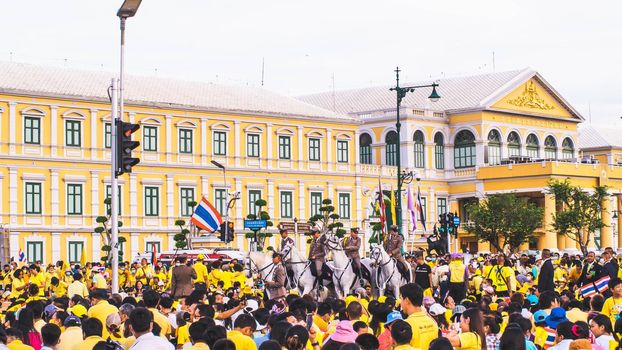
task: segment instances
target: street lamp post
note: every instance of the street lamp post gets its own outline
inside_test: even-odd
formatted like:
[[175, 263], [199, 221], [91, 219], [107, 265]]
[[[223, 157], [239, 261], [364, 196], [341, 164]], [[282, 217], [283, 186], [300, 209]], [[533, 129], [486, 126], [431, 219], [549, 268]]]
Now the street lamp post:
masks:
[[390, 91], [396, 91], [396, 122], [397, 142], [396, 153], [397, 175], [397, 185], [396, 208], [396, 218], [398, 229], [398, 233], [402, 234], [402, 220], [401, 189], [402, 185], [412, 182], [413, 176], [412, 170], [411, 172], [402, 171], [401, 166], [401, 132], [400, 111], [402, 99], [405, 97], [408, 92], [414, 92], [416, 88], [432, 87], [432, 92], [428, 98], [433, 102], [439, 101], [440, 97], [435, 88], [440, 85], [435, 83], [424, 85], [420, 85], [401, 87], [399, 84], [399, 76], [400, 70], [398, 66], [395, 70], [396, 76], [396, 86], [390, 89]]
[[112, 164], [111, 183], [111, 203], [110, 207], [111, 213], [111, 248], [112, 257], [111, 261], [112, 273], [112, 293], [118, 293], [119, 289], [118, 278], [118, 222], [117, 218], [118, 196], [118, 183], [116, 170], [116, 150], [122, 146], [117, 144], [116, 130], [118, 123], [122, 122], [124, 111], [124, 105], [123, 96], [124, 90], [123, 86], [124, 70], [125, 32], [125, 23], [126, 19], [135, 15], [138, 8], [142, 0], [125, 0], [117, 14], [120, 19], [121, 42], [120, 61], [120, 73], [118, 87], [117, 89], [113, 80], [113, 95], [118, 89], [118, 102], [119, 110], [116, 114], [117, 97], [112, 98], [112, 116], [113, 122], [111, 125], [111, 160]]
[[215, 160], [211, 160], [211, 163], [215, 166], [219, 168], [223, 171], [223, 178], [225, 189], [226, 194], [227, 192], [227, 197], [225, 201], [226, 202], [225, 215], [225, 235], [226, 247], [229, 248], [228, 234], [229, 212], [229, 203], [228, 201], [229, 193], [227, 189], [227, 185], [226, 170], [225, 166]]

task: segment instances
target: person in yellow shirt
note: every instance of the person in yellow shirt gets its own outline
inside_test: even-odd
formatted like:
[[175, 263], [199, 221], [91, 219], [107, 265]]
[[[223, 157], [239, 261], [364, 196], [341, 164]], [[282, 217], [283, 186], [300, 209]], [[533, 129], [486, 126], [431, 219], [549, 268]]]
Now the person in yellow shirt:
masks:
[[246, 285], [247, 279], [246, 275], [243, 271], [243, 266], [239, 264], [237, 264], [233, 266], [232, 280], [235, 284], [235, 282], [239, 282], [241, 288], [244, 288]]
[[222, 272], [220, 276], [220, 281], [224, 282], [223, 283], [223, 290], [226, 291], [233, 286], [233, 275], [228, 264], [223, 264], [221, 267]]
[[188, 329], [190, 341], [192, 344], [192, 346], [186, 350], [209, 350], [209, 347], [205, 341], [204, 334], [207, 330], [207, 324], [200, 322], [196, 322], [191, 324]]
[[10, 265], [9, 264], [5, 264], [3, 268], [4, 273], [2, 278], [3, 290], [7, 291], [8, 286], [11, 285], [11, 284], [13, 277], [14, 270], [12, 270]]
[[509, 267], [505, 265], [505, 257], [502, 253], [497, 256], [497, 263], [489, 272], [489, 277], [493, 282], [495, 288], [495, 292], [497, 296], [502, 297], [508, 297], [513, 289], [512, 284], [513, 279], [511, 278], [514, 274], [513, 270]]
[[44, 296], [45, 286], [45, 277], [43, 273], [41, 271], [40, 267], [35, 264], [31, 264], [29, 268], [30, 273], [31, 277], [29, 281], [32, 284], [36, 284], [39, 288], [39, 296], [43, 297]]
[[409, 283], [400, 287], [401, 307], [402, 311], [408, 315], [406, 322], [412, 327], [412, 336], [410, 346], [421, 349], [428, 349], [430, 342], [438, 337], [438, 326], [436, 322], [425, 310], [422, 306], [423, 302], [423, 289], [414, 283]]
[[10, 297], [11, 299], [15, 299], [25, 292], [28, 285], [24, 280], [24, 277], [25, 273], [23, 269], [19, 269], [14, 272], [13, 276], [12, 285], [12, 289]]
[[141, 281], [144, 285], [148, 285], [150, 281], [150, 280], [153, 276], [154, 272], [152, 268], [148, 263], [147, 259], [143, 258], [140, 265], [136, 270], [136, 276], [135, 274], [136, 281]]
[[104, 329], [102, 322], [97, 318], [90, 317], [83, 321], [82, 324], [83, 340], [74, 346], [71, 350], [83, 350], [92, 349], [98, 342], [107, 340], [102, 336]]
[[97, 267], [93, 269], [94, 274], [93, 278], [93, 282], [92, 284], [94, 288], [99, 289], [107, 289], [108, 285], [104, 276], [104, 268], [102, 267]]
[[131, 287], [131, 285], [129, 282], [131, 278], [130, 276], [130, 272], [127, 268], [124, 262], [119, 265], [119, 286], [120, 290], [124, 290]]
[[216, 261], [212, 263], [212, 269], [210, 273], [209, 274], [209, 279], [210, 287], [215, 289], [217, 285], [220, 280], [222, 272], [220, 268], [221, 263], [220, 261]]
[[240, 314], [236, 319], [234, 323], [234, 329], [228, 332], [227, 333], [227, 338], [232, 341], [236, 345], [236, 349], [253, 350], [257, 350], [257, 346], [252, 337], [253, 334], [256, 328], [257, 323], [254, 318], [250, 315], [246, 314]]
[[204, 263], [204, 255], [202, 254], [198, 254], [197, 259], [193, 266], [194, 271], [195, 270], [197, 277], [194, 281], [195, 285], [199, 283], [205, 284], [206, 287], [208, 287], [209, 280], [208, 279], [208, 273], [207, 268]]
[[51, 298], [57, 298], [64, 297], [67, 295], [68, 285], [63, 281], [61, 281], [55, 276], [51, 278], [50, 285], [50, 292]]
[[609, 317], [610, 317], [612, 324], [615, 324], [618, 319], [622, 316], [622, 279], [616, 278], [611, 279], [608, 283], [609, 290], [611, 290], [613, 295], [611, 297], [607, 298], [602, 308], [601, 313]]
[[16, 328], [10, 328], [6, 330], [7, 340], [7, 346], [9, 350], [33, 350], [35, 349], [31, 346], [22, 343], [22, 332]]
[[459, 335], [454, 329], [446, 336], [450, 341], [451, 345], [462, 350], [480, 350], [485, 347], [485, 336], [482, 325], [483, 321], [482, 315], [480, 310], [475, 308], [471, 308], [464, 311], [460, 317], [460, 326], [461, 332]]
[[108, 303], [107, 298], [107, 292], [100, 290], [95, 290], [89, 294], [92, 306], [88, 309], [87, 314], [89, 318], [94, 318], [98, 319], [103, 329], [101, 335], [104, 339], [107, 339], [109, 335], [107, 330], [103, 326], [106, 322], [108, 315], [119, 312], [118, 311], [117, 307]]

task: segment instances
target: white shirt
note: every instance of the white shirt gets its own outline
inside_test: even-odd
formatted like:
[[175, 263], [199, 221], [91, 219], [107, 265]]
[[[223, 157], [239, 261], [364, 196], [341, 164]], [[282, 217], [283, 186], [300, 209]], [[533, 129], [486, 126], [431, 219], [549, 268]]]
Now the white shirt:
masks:
[[602, 335], [595, 339], [596, 344], [600, 345], [602, 348], [603, 349], [608, 350], [610, 347], [610, 342], [616, 340], [610, 335]]
[[135, 342], [130, 349], [133, 350], [175, 350], [175, 347], [169, 342], [163, 338], [154, 335], [151, 331], [137, 338]]
[[565, 340], [567, 339], [563, 340], [557, 344], [553, 346], [548, 348], [548, 350], [568, 350], [570, 343], [574, 340]]

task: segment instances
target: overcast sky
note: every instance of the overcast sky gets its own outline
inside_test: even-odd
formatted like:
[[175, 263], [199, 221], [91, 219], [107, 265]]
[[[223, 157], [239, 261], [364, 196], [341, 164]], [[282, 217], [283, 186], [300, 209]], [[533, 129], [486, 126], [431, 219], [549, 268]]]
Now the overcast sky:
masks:
[[[405, 80], [413, 81], [433, 77], [469, 75], [530, 67], [535, 68], [589, 121], [619, 124], [622, 108], [622, 0], [579, 1], [575, 0], [356, 0], [144, 0], [136, 16], [127, 21], [127, 74], [148, 75], [240, 85], [261, 86], [263, 59], [265, 63], [264, 87], [288, 95], [295, 95], [340, 89], [394, 84], [394, 66], [401, 66]], [[3, 2], [0, 30], [3, 39], [0, 60], [110, 71], [118, 71], [119, 41], [117, 10], [123, 0], [20, 0]]]

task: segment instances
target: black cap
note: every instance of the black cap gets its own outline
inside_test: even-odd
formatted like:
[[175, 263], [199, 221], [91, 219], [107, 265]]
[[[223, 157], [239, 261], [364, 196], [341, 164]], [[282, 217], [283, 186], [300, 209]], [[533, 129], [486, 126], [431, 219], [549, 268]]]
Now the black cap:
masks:
[[273, 252], [272, 257], [273, 259], [277, 257], [281, 257], [282, 259], [282, 255], [278, 252]]

